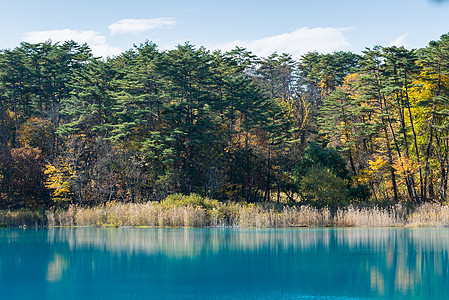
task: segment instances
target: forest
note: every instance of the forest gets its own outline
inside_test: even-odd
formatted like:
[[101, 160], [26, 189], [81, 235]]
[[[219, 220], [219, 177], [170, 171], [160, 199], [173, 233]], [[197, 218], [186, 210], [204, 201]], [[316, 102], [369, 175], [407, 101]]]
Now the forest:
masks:
[[29, 44], [24, 42], [15, 48], [0, 50], [0, 115], [1, 119], [0, 174], [0, 209], [41, 208], [65, 208], [71, 205], [90, 207], [112, 202], [137, 203], [160, 201], [173, 194], [196, 194], [223, 202], [274, 202], [336, 208], [350, 205], [385, 206], [399, 204], [417, 206], [428, 202], [445, 204], [448, 199], [449, 145], [449, 35], [444, 35], [437, 41], [431, 41], [426, 48], [410, 50], [397, 46], [367, 48], [360, 54], [341, 51], [328, 54], [309, 52], [296, 61], [291, 55], [274, 53], [267, 57], [258, 57], [246, 49], [238, 48], [228, 52], [212, 51], [186, 43], [171, 50], [159, 50], [156, 44], [149, 42], [134, 47], [118, 56], [106, 59], [94, 57], [88, 45], [74, 42]]

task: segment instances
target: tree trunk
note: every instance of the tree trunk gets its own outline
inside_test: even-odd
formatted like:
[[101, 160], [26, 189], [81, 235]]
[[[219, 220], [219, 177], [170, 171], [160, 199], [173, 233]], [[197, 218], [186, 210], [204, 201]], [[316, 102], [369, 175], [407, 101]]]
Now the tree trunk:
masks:
[[264, 201], [266, 201], [270, 200], [270, 196], [271, 178], [271, 144], [272, 143], [268, 142], [268, 151], [267, 170], [267, 174], [266, 189], [264, 197]]
[[397, 202], [398, 202], [399, 197], [398, 196], [397, 186], [395, 172], [394, 168], [392, 167], [393, 163], [393, 159], [392, 156], [390, 143], [387, 129], [384, 126], [384, 131], [387, 143], [387, 153], [389, 161], [390, 167], [390, 173], [392, 182], [394, 197], [394, 201]]
[[0, 109], [1, 123], [2, 135], [3, 149], [4, 151], [2, 152], [6, 153], [7, 147], [7, 142], [5, 126], [3, 110], [3, 102], [1, 96], [0, 98]]

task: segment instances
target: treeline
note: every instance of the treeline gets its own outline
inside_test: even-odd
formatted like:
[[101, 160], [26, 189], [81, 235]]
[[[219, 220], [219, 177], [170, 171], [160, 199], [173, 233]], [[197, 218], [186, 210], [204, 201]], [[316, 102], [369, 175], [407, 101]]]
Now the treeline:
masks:
[[187, 44], [168, 51], [160, 51], [154, 43], [147, 42], [113, 58], [101, 59], [93, 57], [88, 45], [80, 45], [74, 42], [29, 44], [24, 42], [17, 48], [0, 51], [0, 115], [1, 119], [0, 208], [64, 206], [70, 204], [89, 206], [112, 201], [134, 202], [159, 201], [174, 193], [190, 194], [194, 193], [223, 201], [277, 201], [335, 207], [351, 203], [392, 204], [400, 202], [415, 204], [431, 201], [446, 202], [448, 174], [448, 151], [449, 35], [443, 35], [439, 41], [432, 42], [425, 49], [413, 50], [395, 47], [373, 47], [359, 55], [348, 52], [335, 52], [331, 54], [307, 53], [297, 62], [288, 54], [274, 54], [261, 59], [241, 47], [226, 53], [210, 51]]

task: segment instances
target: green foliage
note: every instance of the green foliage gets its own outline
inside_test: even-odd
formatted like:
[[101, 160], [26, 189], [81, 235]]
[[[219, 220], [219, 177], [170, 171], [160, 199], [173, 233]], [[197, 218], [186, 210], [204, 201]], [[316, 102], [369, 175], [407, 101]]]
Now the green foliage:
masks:
[[370, 189], [367, 185], [361, 184], [356, 184], [358, 185], [349, 188], [348, 192], [350, 199], [351, 199], [356, 203], [358, 202], [365, 203], [370, 199], [371, 193]]
[[67, 121], [60, 125], [57, 131], [59, 135], [72, 134], [83, 134], [91, 137], [93, 133], [97, 131], [101, 135], [105, 135], [112, 122], [113, 124], [115, 116], [112, 112], [115, 100], [111, 95], [116, 74], [116, 72], [111, 65], [99, 60], [92, 60], [85, 67], [71, 75], [71, 92], [69, 98], [64, 99], [64, 108], [61, 113]]
[[321, 168], [326, 169], [340, 178], [348, 185], [350, 178], [349, 171], [347, 170], [346, 163], [342, 156], [334, 149], [330, 148], [321, 148], [318, 144], [314, 143], [310, 143], [308, 147], [305, 150], [303, 159], [299, 163], [296, 169], [296, 174], [299, 180], [307, 174], [309, 170], [317, 166]]
[[328, 169], [320, 165], [316, 165], [309, 168], [305, 174], [301, 178], [299, 185], [300, 192], [306, 201], [306, 203], [317, 207], [323, 207], [327, 206], [331, 208], [345, 207], [349, 202], [349, 196], [347, 184], [342, 178], [336, 175]]
[[219, 202], [216, 200], [205, 198], [197, 194], [183, 195], [185, 194], [174, 194], [166, 197], [161, 203], [164, 206], [175, 206], [179, 207], [184, 206], [189, 206], [200, 207], [208, 210], [220, 207], [219, 206]]
[[307, 202], [315, 206], [320, 207], [328, 206], [332, 208], [347, 206], [351, 201], [366, 201], [370, 195], [369, 187], [358, 184], [351, 188], [352, 179], [346, 166], [347, 164], [341, 155], [333, 148], [323, 148], [315, 143], [310, 143], [305, 150], [304, 156], [297, 166], [295, 173], [299, 187], [300, 193]]
[[[246, 49], [238, 48], [226, 53], [199, 48], [187, 43], [167, 51], [161, 51], [150, 41], [112, 58], [103, 60], [92, 57], [89, 47], [71, 41], [61, 44], [48, 42], [36, 44], [24, 43], [14, 49], [0, 51], [0, 182], [0, 198], [2, 207], [46, 206], [56, 202], [92, 205], [114, 201], [133, 202], [160, 201], [168, 195], [181, 193], [191, 195], [190, 201], [175, 195], [163, 202], [174, 206], [186, 204], [195, 206], [195, 213], [202, 214], [202, 208], [217, 206], [199, 197], [252, 202], [271, 201], [295, 203], [300, 195], [312, 205], [335, 207], [357, 202], [392, 203], [418, 204], [427, 201], [447, 201], [449, 167], [449, 35], [443, 35], [440, 40], [431, 42], [426, 49], [408, 50], [402, 47], [375, 47], [364, 51], [362, 56], [342, 51], [329, 54], [307, 53], [298, 62], [286, 53], [259, 58]], [[233, 217], [234, 209], [227, 207], [222, 213]], [[327, 148], [320, 147], [317, 143], [325, 143]]]
[[338, 86], [341, 86], [346, 75], [353, 72], [358, 66], [360, 56], [350, 52], [339, 51], [329, 54], [320, 54], [316, 52], [310, 52], [303, 55], [301, 59], [300, 70], [306, 81], [313, 84], [320, 89], [322, 97], [325, 98], [331, 94]]
[[328, 206], [332, 208], [345, 206], [349, 201], [349, 195], [348, 188], [350, 184], [350, 179], [349, 172], [346, 167], [346, 162], [335, 149], [329, 148], [323, 148], [315, 143], [310, 143], [305, 150], [304, 157], [299, 163], [296, 169], [296, 174], [299, 185], [299, 191], [303, 198], [309, 203], [315, 206], [320, 207]]

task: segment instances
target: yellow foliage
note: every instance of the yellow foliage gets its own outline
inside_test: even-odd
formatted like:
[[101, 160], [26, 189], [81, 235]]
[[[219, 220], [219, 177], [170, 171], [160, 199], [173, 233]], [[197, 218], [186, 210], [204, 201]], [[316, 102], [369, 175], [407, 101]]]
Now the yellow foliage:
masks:
[[371, 181], [372, 177], [372, 174], [370, 170], [368, 169], [364, 169], [359, 172], [359, 174], [354, 177], [357, 182], [361, 184], [367, 184]]
[[50, 121], [46, 120], [42, 120], [37, 118], [31, 118], [21, 125], [18, 131], [18, 140], [21, 145], [29, 145], [33, 147], [37, 147], [45, 153], [49, 153], [54, 136], [54, 130], [53, 126]]
[[276, 98], [275, 100], [277, 104], [281, 109], [285, 117], [290, 120], [294, 122], [294, 123], [300, 130], [304, 130], [309, 121], [310, 115], [310, 104], [306, 103], [302, 97], [296, 100], [293, 100], [287, 97], [282, 97], [280, 98]]
[[344, 81], [341, 88], [346, 94], [350, 95], [350, 97], [355, 99], [356, 98], [360, 96], [361, 92], [361, 91], [355, 88], [354, 87], [354, 86], [357, 82], [359, 79], [359, 74], [357, 73], [350, 73], [345, 76]]
[[387, 161], [382, 158], [384, 157], [380, 156], [377, 156], [375, 160], [368, 160], [369, 168], [360, 171], [358, 176], [357, 174], [356, 179], [359, 183], [364, 184], [366, 184], [373, 180], [373, 179], [377, 177], [381, 177], [387, 165]]
[[325, 74], [321, 80], [317, 85], [321, 90], [321, 94], [323, 98], [327, 98], [335, 89], [335, 83], [333, 79], [330, 75], [326, 74]]
[[372, 171], [376, 171], [381, 169], [386, 165], [387, 161], [386, 161], [381, 157], [383, 156], [379, 156], [373, 161], [374, 160], [369, 160], [368, 162]]
[[75, 175], [72, 166], [68, 164], [64, 164], [60, 169], [51, 164], [47, 164], [43, 174], [48, 175], [45, 182], [45, 186], [52, 191], [52, 200], [58, 203], [65, 202], [69, 201], [71, 194], [70, 185], [70, 181]]
[[285, 116], [289, 117], [290, 118], [294, 116], [294, 111], [293, 102], [288, 98], [282, 97], [276, 99], [277, 104], [279, 105], [283, 112]]
[[437, 90], [438, 92], [438, 85], [443, 89], [449, 89], [449, 77], [445, 75], [434, 74], [427, 72], [421, 72], [417, 80], [414, 81], [409, 91], [409, 97], [415, 101], [411, 104], [416, 104], [417, 101], [421, 101], [423, 100], [430, 99]]
[[[408, 92], [411, 106], [411, 110], [415, 120], [417, 129], [419, 130], [428, 126], [427, 122], [432, 115], [432, 109], [440, 110], [441, 109], [448, 108], [447, 104], [443, 103], [437, 103], [435, 107], [431, 105], [421, 105], [427, 101], [432, 102], [437, 93], [441, 93], [441, 89], [447, 91], [449, 90], [449, 76], [434, 74], [427, 72], [421, 72], [418, 78], [413, 83]], [[405, 121], [409, 124], [408, 115]]]

